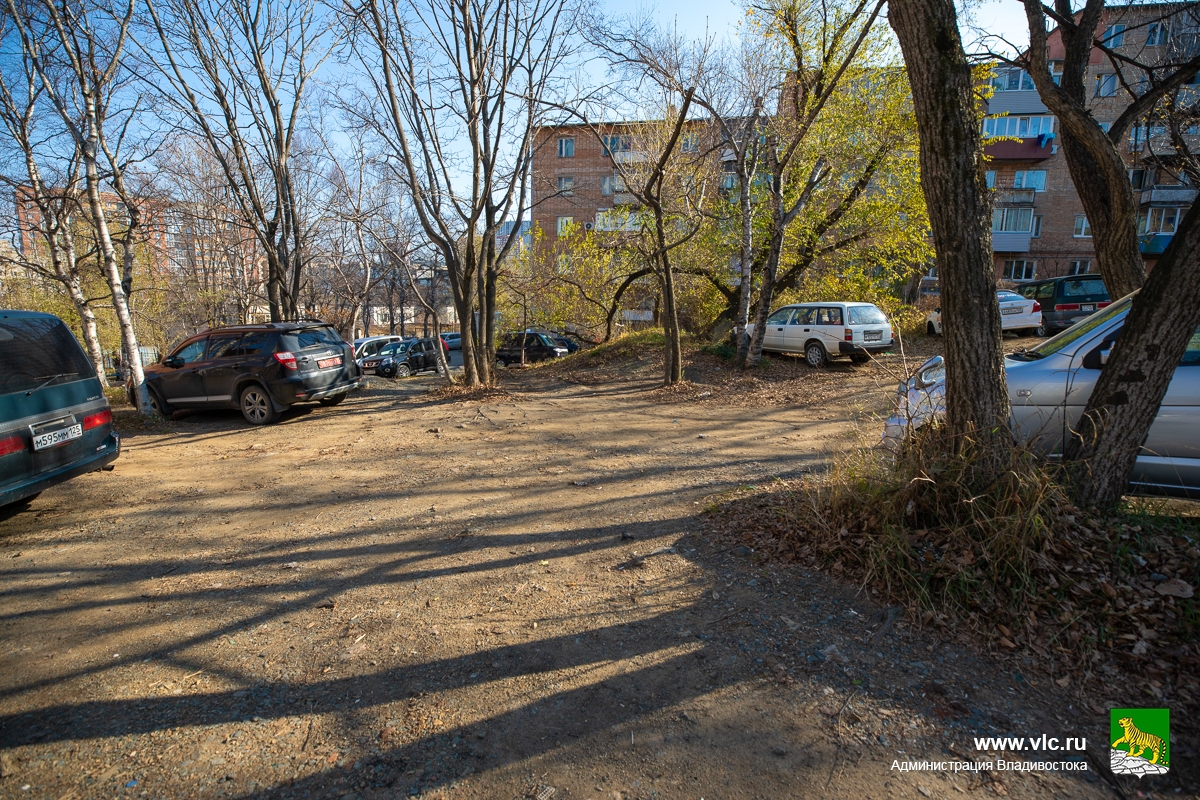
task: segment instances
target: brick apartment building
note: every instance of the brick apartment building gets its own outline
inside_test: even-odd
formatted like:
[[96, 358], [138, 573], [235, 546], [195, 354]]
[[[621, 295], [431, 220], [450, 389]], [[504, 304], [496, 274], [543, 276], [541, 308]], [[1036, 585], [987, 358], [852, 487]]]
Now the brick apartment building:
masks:
[[[985, 145], [985, 153], [992, 158], [987, 179], [995, 191], [992, 234], [996, 272], [1001, 279], [1016, 282], [1097, 271], [1091, 231], [1057, 140], [1058, 123], [1043, 104], [1028, 74], [1018, 68], [998, 68], [984, 123], [984, 135], [1018, 137], [1020, 141], [1001, 141]], [[1140, 206], [1139, 235], [1147, 266], [1153, 266], [1197, 192], [1178, 169], [1173, 169], [1174, 151], [1162, 127], [1136, 125], [1120, 147]], [[1180, 4], [1146, 4], [1107, 8], [1098, 37], [1118, 53], [1153, 63], [1176, 41], [1195, 36], [1196, 30]], [[1095, 47], [1090, 57], [1087, 78], [1092, 113], [1104, 126], [1117, 119], [1130, 102], [1108, 56]], [[1057, 31], [1048, 37], [1052, 74], [1060, 71], [1064, 50]], [[1131, 70], [1126, 79], [1134, 85], [1140, 77]]]

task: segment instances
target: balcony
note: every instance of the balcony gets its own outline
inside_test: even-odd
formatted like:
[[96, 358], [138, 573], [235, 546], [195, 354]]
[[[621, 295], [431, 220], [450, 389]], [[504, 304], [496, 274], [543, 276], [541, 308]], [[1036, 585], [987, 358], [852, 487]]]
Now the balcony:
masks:
[[988, 101], [988, 114], [995, 115], [1007, 113], [1014, 115], [1021, 114], [1048, 114], [1048, 108], [1043, 104], [1037, 90], [1024, 90], [1022, 91], [996, 91]]
[[1036, 192], [1032, 189], [1006, 189], [995, 189], [994, 200], [994, 205], [1006, 207], [1018, 206], [1030, 206], [1034, 205]]
[[1190, 205], [1197, 197], [1198, 189], [1190, 187], [1155, 187], [1141, 191], [1141, 205], [1166, 205], [1171, 206]]
[[1008, 140], [995, 142], [985, 145], [984, 150], [986, 155], [997, 161], [1038, 161], [1050, 158], [1054, 151], [1054, 138], [1043, 139], [1043, 144], [1039, 145], [1039, 137], [1023, 138], [1019, 141]]
[[1031, 232], [992, 232], [992, 248], [995, 253], [1025, 253], [1030, 250]]
[[639, 202], [634, 194], [627, 192], [618, 192], [613, 194], [613, 203], [617, 206], [626, 206], [639, 205]]
[[1159, 233], [1139, 236], [1139, 250], [1144, 255], [1161, 255], [1169, 244], [1173, 236], [1171, 233]]
[[625, 151], [619, 151], [611, 153], [614, 162], [618, 164], [631, 164], [644, 162], [648, 160], [648, 154], [643, 151], [637, 151], [627, 150]]

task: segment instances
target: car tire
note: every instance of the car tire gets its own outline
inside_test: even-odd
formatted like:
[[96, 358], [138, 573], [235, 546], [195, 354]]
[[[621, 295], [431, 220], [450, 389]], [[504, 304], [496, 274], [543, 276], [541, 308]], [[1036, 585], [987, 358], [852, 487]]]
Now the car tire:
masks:
[[[156, 390], [147, 385], [147, 391], [149, 398], [151, 410], [157, 415], [170, 418], [173, 413], [173, 409], [163, 400], [159, 396]], [[134, 393], [131, 405], [137, 406], [136, 395]]]
[[253, 425], [267, 425], [276, 421], [278, 416], [273, 403], [266, 389], [258, 383], [251, 383], [242, 389], [239, 398], [239, 407], [246, 421]]
[[934, 336], [938, 335], [935, 325], [932, 321], [927, 321], [927, 336]]
[[403, 363], [396, 366], [395, 371], [395, 376], [398, 378], [406, 378], [412, 376], [412, 371], [409, 365], [405, 363]]
[[502, 358], [497, 358], [495, 363], [498, 368], [502, 369], [507, 368], [508, 364], [506, 360]]
[[1032, 329], [1035, 336], [1043, 338], [1047, 337], [1048, 334], [1044, 325], [1040, 325], [1033, 329]]
[[336, 395], [331, 396], [319, 399], [318, 401], [320, 405], [327, 407], [336, 406], [346, 399], [348, 392], [343, 392]]
[[865, 354], [852, 354], [850, 357], [852, 363], [859, 364], [867, 363], [871, 360], [869, 355]]
[[810, 342], [805, 349], [805, 358], [806, 362], [810, 367], [817, 368], [825, 366], [828, 362], [828, 356], [823, 345], [818, 342]]

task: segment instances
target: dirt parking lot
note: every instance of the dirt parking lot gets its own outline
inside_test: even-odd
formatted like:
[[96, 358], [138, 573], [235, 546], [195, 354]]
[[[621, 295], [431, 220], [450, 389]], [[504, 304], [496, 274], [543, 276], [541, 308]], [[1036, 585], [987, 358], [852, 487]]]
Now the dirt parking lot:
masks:
[[[431, 398], [432, 378], [379, 382], [335, 408], [290, 412], [278, 426], [253, 430], [234, 412], [199, 413], [140, 432], [125, 415], [124, 452], [114, 472], [93, 474], [47, 492], [26, 511], [1, 522], [0, 796], [26, 798], [159, 797], [320, 797], [605, 798], [951, 797], [973, 791], [1027, 798], [1112, 796], [1098, 773], [893, 772], [892, 761], [977, 759], [972, 736], [1087, 736], [1094, 757], [1107, 759], [1107, 719], [1069, 694], [971, 650], [943, 643], [901, 620], [881, 631], [869, 622], [879, 609], [852, 588], [811, 573], [762, 562], [759, 555], [706, 535], [704, 509], [721, 491], [821, 468], [830, 452], [879, 431], [871, 417], [895, 383], [883, 368], [810, 370], [790, 359], [769, 369], [794, 373], [785, 386], [742, 378], [736, 403], [715, 383], [672, 394], [654, 389], [655, 353], [574, 378], [562, 370], [509, 371], [497, 396], [471, 402]], [[711, 366], [691, 377], [714, 381]]]

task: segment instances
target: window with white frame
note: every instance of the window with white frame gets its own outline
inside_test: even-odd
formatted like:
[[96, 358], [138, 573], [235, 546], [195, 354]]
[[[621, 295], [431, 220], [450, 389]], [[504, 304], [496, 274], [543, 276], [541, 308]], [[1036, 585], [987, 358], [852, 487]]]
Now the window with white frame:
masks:
[[1170, 36], [1168, 23], [1164, 21], [1160, 21], [1148, 25], [1146, 46], [1162, 46], [1168, 44]]
[[1033, 218], [1032, 225], [1031, 238], [1040, 238], [1042, 231], [1043, 215], [1034, 215]]
[[1002, 68], [997, 70], [992, 80], [992, 87], [995, 92], [1010, 91], [1030, 91], [1035, 89], [1031, 76], [1025, 70], [1017, 68]]
[[1131, 186], [1134, 191], [1138, 191], [1147, 188], [1153, 184], [1153, 171], [1145, 169], [1130, 169], [1128, 172]]
[[573, 224], [573, 217], [569, 216], [559, 216], [556, 221], [556, 234], [560, 237], [565, 236]]
[[1027, 233], [1032, 231], [1032, 208], [998, 208], [993, 211], [992, 231], [996, 233]]
[[1139, 216], [1138, 229], [1138, 235], [1174, 234], [1175, 230], [1182, 209], [1173, 207], [1153, 207], [1141, 212]]
[[611, 155], [616, 153], [632, 151], [632, 137], [628, 135], [610, 135], [604, 137], [604, 149], [605, 153]]
[[1046, 191], [1046, 170], [1017, 170], [1014, 175], [1014, 180], [1013, 187], [1019, 189], [1032, 189], [1039, 192]]
[[557, 180], [558, 192], [560, 196], [574, 196], [575, 180], [574, 176], [559, 176]]
[[1126, 27], [1124, 24], [1115, 24], [1107, 27], [1104, 32], [1101, 38], [1101, 42], [1108, 47], [1115, 48], [1123, 46], [1123, 37]]
[[612, 176], [601, 176], [601, 194], [609, 197], [615, 193], [622, 193], [626, 191], [626, 185], [623, 177], [617, 173]]
[[1089, 274], [1091, 270], [1091, 260], [1074, 260], [1070, 262], [1068, 275], [1076, 275]]
[[558, 148], [558, 158], [573, 158], [575, 154], [575, 137], [560, 137], [557, 142]]
[[1118, 82], [1116, 73], [1103, 73], [1096, 76], [1096, 82], [1095, 95], [1099, 97], [1106, 97], [1115, 96], [1117, 92]]
[[1004, 136], [1026, 138], [1036, 137], [1043, 134], [1053, 134], [1055, 117], [1047, 115], [1041, 116], [993, 116], [985, 118], [983, 125], [983, 135], [997, 137]]
[[1050, 71], [1053, 82], [1057, 85], [1060, 85], [1063, 72], [1063, 61], [1050, 61]]
[[1086, 215], [1076, 215], [1075, 219], [1073, 236], [1076, 238], [1088, 238], [1092, 237], [1092, 231]]
[[1036, 275], [1036, 260], [1022, 259], [1015, 260], [1006, 260], [1004, 263], [1003, 273], [1002, 278], [1014, 281], [1025, 281], [1034, 279]]
[[698, 133], [685, 133], [680, 140], [680, 146], [681, 152], [688, 153], [698, 153], [700, 149], [700, 137]]

